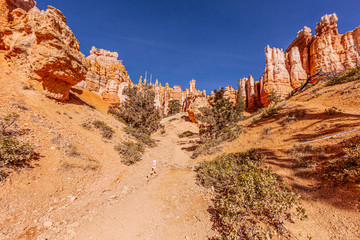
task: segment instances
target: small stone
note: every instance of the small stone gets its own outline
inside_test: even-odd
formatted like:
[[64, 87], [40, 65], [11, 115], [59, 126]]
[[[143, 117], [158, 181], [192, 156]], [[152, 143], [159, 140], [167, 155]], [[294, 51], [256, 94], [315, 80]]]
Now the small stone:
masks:
[[51, 221], [45, 221], [43, 224], [44, 227], [47, 228], [51, 227], [53, 224]]
[[69, 198], [71, 202], [75, 201], [77, 198], [74, 196], [68, 196], [68, 198]]
[[122, 194], [127, 194], [129, 190], [129, 187], [128, 186], [124, 186], [124, 189], [122, 190]]
[[109, 199], [116, 199], [117, 197], [117, 195], [112, 195], [112, 197], [111, 195]]

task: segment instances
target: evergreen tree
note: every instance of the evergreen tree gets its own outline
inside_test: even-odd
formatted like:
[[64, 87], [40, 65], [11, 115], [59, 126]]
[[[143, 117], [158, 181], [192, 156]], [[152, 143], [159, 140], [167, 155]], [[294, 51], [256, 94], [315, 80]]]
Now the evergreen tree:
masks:
[[179, 100], [170, 100], [168, 107], [169, 109], [169, 115], [175, 114], [180, 112], [181, 108], [181, 104], [180, 104]]
[[208, 107], [203, 107], [199, 109], [201, 113], [196, 117], [203, 123], [200, 127], [200, 133], [203, 137], [218, 138], [222, 134], [225, 129], [234, 124], [239, 120], [239, 117], [233, 103], [231, 103], [228, 99], [224, 98], [224, 94], [225, 90], [222, 88], [218, 90], [220, 91], [214, 90], [215, 95], [213, 103]]
[[127, 96], [126, 100], [121, 106], [117, 105], [110, 107], [108, 112], [124, 120], [130, 127], [135, 128], [146, 134], [150, 134], [154, 132], [159, 129], [160, 125], [160, 116], [158, 111], [155, 106], [155, 93], [151, 90], [146, 87], [140, 92], [137, 87], [129, 87], [124, 89], [123, 93]]

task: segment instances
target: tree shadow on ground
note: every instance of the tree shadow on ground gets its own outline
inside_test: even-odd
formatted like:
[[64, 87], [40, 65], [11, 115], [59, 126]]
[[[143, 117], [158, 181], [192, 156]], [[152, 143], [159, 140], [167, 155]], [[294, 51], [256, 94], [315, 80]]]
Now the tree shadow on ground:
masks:
[[295, 159], [291, 157], [287, 154], [276, 150], [264, 149], [259, 149], [267, 155], [266, 165], [272, 169], [276, 174], [288, 184], [290, 188], [300, 194], [304, 200], [311, 202], [322, 202], [333, 206], [334, 207], [342, 209], [355, 210], [355, 204], [360, 204], [359, 193], [360, 195], [359, 187], [354, 184], [350, 183], [342, 185], [323, 178], [324, 171], [322, 167], [327, 160], [343, 155], [342, 148], [341, 149], [337, 143], [333, 145], [328, 145], [324, 148], [327, 152], [326, 157], [314, 162], [316, 167], [311, 166], [305, 167], [297, 167], [294, 163]]

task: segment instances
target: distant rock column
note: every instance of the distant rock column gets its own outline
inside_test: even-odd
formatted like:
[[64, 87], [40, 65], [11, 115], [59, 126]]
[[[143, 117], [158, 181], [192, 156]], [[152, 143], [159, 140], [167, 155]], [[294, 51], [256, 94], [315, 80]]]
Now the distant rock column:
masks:
[[302, 82], [305, 82], [307, 78], [307, 74], [303, 67], [302, 66], [301, 58], [299, 50], [297, 46], [292, 47], [289, 54], [290, 66], [290, 71], [291, 87], [294, 88], [300, 87]]
[[271, 101], [269, 97], [272, 93], [281, 98], [285, 97], [293, 88], [291, 87], [290, 76], [288, 71], [286, 67], [285, 59], [285, 55], [282, 49], [274, 48], [271, 49], [268, 45], [265, 49], [265, 60], [266, 62], [263, 77], [261, 96], [261, 101], [264, 106], [268, 106]]

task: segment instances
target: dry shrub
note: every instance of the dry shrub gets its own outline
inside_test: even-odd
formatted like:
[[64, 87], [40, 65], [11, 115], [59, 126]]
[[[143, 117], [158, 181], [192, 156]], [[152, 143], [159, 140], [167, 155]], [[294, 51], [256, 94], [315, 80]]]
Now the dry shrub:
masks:
[[216, 196], [214, 199], [216, 227], [220, 234], [217, 239], [268, 239], [275, 237], [274, 233], [286, 235], [287, 231], [284, 225], [286, 220], [292, 221], [294, 215], [292, 209], [296, 206], [296, 215], [302, 219], [306, 217], [304, 209], [300, 206], [299, 195], [288, 190], [284, 182], [278, 179], [278, 176], [273, 173], [269, 170], [263, 170], [262, 164], [266, 156], [257, 150], [250, 150], [242, 153], [226, 154], [220, 156], [209, 162], [202, 162], [197, 173], [199, 183], [206, 187], [210, 187], [214, 188]]
[[359, 137], [353, 140], [352, 140], [345, 145], [344, 150], [346, 154], [339, 158], [332, 159], [328, 161], [325, 167], [325, 172], [324, 177], [334, 181], [342, 183], [353, 182], [360, 183], [360, 139]]
[[310, 145], [304, 144], [297, 144], [293, 146], [293, 147], [286, 151], [290, 156], [294, 158], [293, 166], [296, 167], [308, 167], [314, 164], [316, 160], [324, 159], [325, 158], [325, 154], [323, 150], [322, 149], [318, 147], [314, 147]]
[[65, 162], [65, 163], [62, 164], [62, 168], [67, 171], [75, 169], [77, 169], [85, 171], [95, 171], [99, 169], [99, 165], [97, 164], [92, 163], [84, 164], [78, 164]]
[[[5, 118], [0, 118], [0, 168], [8, 168], [17, 169], [30, 166], [30, 160], [38, 159], [39, 155], [34, 151], [34, 147], [27, 143], [19, 142], [16, 138], [11, 136], [12, 132], [8, 131], [10, 127], [15, 125], [15, 123], [20, 116], [16, 113], [11, 113], [4, 117]], [[0, 169], [0, 180], [5, 179], [8, 174], [4, 170]]]
[[13, 126], [20, 116], [20, 115], [16, 113], [12, 113], [10, 114], [9, 114], [3, 118], [0, 118], [0, 134], [2, 134], [4, 136], [9, 135], [9, 132], [7, 130], [12, 126]]
[[[18, 141], [14, 138], [0, 134], [0, 168], [4, 167], [9, 168], [17, 169], [30, 166], [30, 160], [38, 159], [39, 155], [35, 152], [33, 147], [28, 143], [22, 143]], [[3, 179], [7, 176], [7, 173], [1, 169], [0, 174], [0, 178]]]
[[81, 155], [81, 152], [80, 154], [76, 146], [72, 144], [70, 144], [67, 151], [67, 155], [71, 157], [76, 157]]
[[100, 130], [102, 134], [102, 137], [107, 139], [111, 139], [113, 137], [114, 131], [113, 129], [104, 122], [99, 120], [95, 120], [93, 123], [94, 127]]
[[139, 143], [129, 142], [131, 141], [125, 141], [127, 142], [122, 142], [122, 143], [115, 146], [115, 150], [120, 154], [123, 156], [122, 162], [126, 165], [131, 165], [141, 160], [142, 154], [143, 154], [145, 150], [143, 145]]
[[92, 129], [92, 125], [91, 122], [85, 122], [81, 124], [82, 127], [87, 130], [91, 130]]
[[283, 105], [274, 105], [272, 106], [271, 106], [264, 108], [260, 110], [261, 112], [260, 118], [263, 119], [269, 118], [278, 114], [279, 110], [281, 110], [283, 107]]

